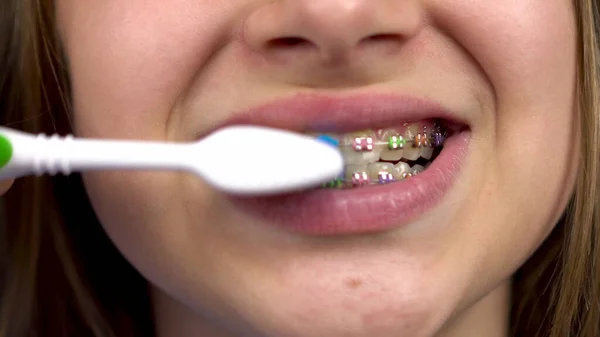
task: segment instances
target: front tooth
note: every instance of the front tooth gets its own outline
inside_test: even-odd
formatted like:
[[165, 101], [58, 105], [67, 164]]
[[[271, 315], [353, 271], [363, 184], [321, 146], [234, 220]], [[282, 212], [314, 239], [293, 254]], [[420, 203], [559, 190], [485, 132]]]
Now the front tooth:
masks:
[[367, 170], [368, 174], [371, 179], [376, 180], [379, 178], [379, 173], [382, 172], [388, 172], [393, 174], [394, 172], [394, 165], [390, 163], [372, 163], [367, 166]]
[[343, 157], [346, 165], [365, 165], [370, 163], [374, 163], [378, 161], [380, 156], [380, 151], [362, 152], [357, 152], [349, 148], [344, 147], [341, 151]]
[[355, 138], [362, 138], [371, 137], [374, 141], [376, 135], [374, 131], [372, 130], [366, 130], [364, 131], [359, 131], [346, 134], [341, 137], [342, 143], [348, 147], [352, 147], [353, 142], [354, 143]]
[[433, 154], [434, 149], [430, 147], [423, 147], [425, 148], [421, 148], [421, 151], [420, 156], [427, 160], [431, 159], [431, 158]]
[[402, 162], [398, 162], [394, 167], [393, 175], [396, 180], [401, 180], [404, 178], [404, 174], [406, 173], [410, 173], [412, 172], [411, 168], [408, 163]]
[[414, 124], [411, 124], [406, 127], [405, 133], [404, 135], [406, 139], [414, 139], [416, 135], [420, 132], [420, 129], [418, 125]]
[[[403, 157], [409, 160], [417, 160], [421, 155], [421, 149], [414, 147], [413, 143], [408, 143], [404, 150]], [[419, 126], [415, 124], [411, 124], [406, 127], [404, 137], [408, 140], [413, 140], [419, 132]]]
[[345, 168], [345, 180], [348, 181], [352, 181], [352, 180], [354, 173], [357, 173], [368, 172], [368, 166], [365, 164], [361, 165], [357, 165], [351, 164], [352, 165], [347, 165]]
[[421, 155], [421, 149], [412, 147], [412, 145], [408, 145], [404, 150], [402, 157], [407, 159], [408, 160], [417, 160]]
[[352, 133], [344, 136], [342, 142], [344, 145], [341, 151], [345, 161], [345, 165], [364, 165], [377, 162], [379, 160], [382, 147], [378, 145], [374, 146], [373, 150], [369, 151], [356, 151], [352, 146], [355, 138], [359, 137], [363, 138], [370, 137], [376, 142], [375, 134], [372, 130]]
[[395, 150], [383, 149], [380, 155], [381, 160], [392, 161], [396, 161], [400, 160], [403, 156], [404, 152], [404, 150]]
[[[388, 144], [382, 148], [380, 156], [381, 160], [392, 161], [397, 161], [401, 159], [403, 155], [403, 149], [390, 149]], [[379, 140], [382, 142], [388, 143], [391, 136], [400, 136], [396, 130], [383, 130], [379, 135]]]

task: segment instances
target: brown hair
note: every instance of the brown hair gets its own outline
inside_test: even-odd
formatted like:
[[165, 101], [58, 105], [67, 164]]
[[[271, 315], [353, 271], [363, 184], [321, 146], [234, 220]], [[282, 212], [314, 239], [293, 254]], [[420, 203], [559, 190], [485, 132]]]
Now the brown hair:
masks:
[[576, 108], [578, 112], [581, 148], [579, 169], [575, 192], [563, 217], [551, 235], [544, 244], [518, 272], [515, 278], [513, 293], [513, 330], [516, 336], [539, 336], [560, 337], [564, 336], [591, 337], [600, 336], [600, 253], [600, 103], [598, 95], [600, 94], [600, 17], [598, 0], [574, 0], [577, 19], [578, 42], [577, 95]]
[[[4, 214], [0, 260], [2, 271], [0, 281], [0, 337], [39, 336], [154, 336], [147, 283], [122, 257], [103, 231], [88, 201], [80, 176], [74, 175], [69, 177], [19, 179], [3, 200]], [[517, 273], [514, 281], [512, 327], [514, 336], [583, 337], [598, 337], [600, 333], [600, 192], [600, 118], [599, 25], [598, 0], [574, 0], [577, 15], [578, 43], [578, 107], [581, 132], [581, 157], [576, 189], [565, 215], [551, 235], [534, 255]], [[4, 125], [30, 132], [70, 133], [69, 112], [69, 88], [67, 68], [55, 30], [53, 5], [51, 0], [5, 0], [0, 3], [0, 117]]]
[[[0, 294], [0, 337], [39, 336], [153, 336], [153, 331], [147, 283], [122, 257], [103, 231], [87, 199], [80, 176], [19, 179], [3, 199], [4, 213], [2, 254], [3, 270]], [[0, 2], [0, 83], [0, 111], [3, 124], [24, 131], [67, 134], [70, 130], [69, 115], [69, 90], [65, 62], [61, 54], [55, 28], [53, 4], [51, 0], [12, 0]]]

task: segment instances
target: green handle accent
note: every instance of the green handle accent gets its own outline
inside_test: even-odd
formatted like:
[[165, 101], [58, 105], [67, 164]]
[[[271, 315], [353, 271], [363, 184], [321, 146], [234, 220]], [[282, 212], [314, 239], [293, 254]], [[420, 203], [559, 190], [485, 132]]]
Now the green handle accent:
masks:
[[0, 168], [4, 167], [11, 159], [13, 154], [13, 148], [11, 143], [10, 140], [5, 137], [1, 135], [0, 136]]

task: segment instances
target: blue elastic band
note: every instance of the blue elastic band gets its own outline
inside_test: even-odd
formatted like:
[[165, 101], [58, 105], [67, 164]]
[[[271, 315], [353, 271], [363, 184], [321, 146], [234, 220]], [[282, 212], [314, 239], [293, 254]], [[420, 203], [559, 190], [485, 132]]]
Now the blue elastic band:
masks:
[[339, 141], [330, 136], [326, 135], [321, 135], [316, 138], [316, 139], [328, 144], [337, 148], [338, 146], [339, 148]]

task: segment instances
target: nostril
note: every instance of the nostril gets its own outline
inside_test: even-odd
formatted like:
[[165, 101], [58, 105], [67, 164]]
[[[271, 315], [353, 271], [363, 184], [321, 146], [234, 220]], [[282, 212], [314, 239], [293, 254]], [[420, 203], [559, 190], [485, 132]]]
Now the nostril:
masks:
[[376, 34], [368, 36], [364, 38], [359, 42], [359, 46], [365, 48], [369, 49], [374, 47], [377, 48], [395, 48], [399, 47], [402, 43], [403, 39], [402, 35], [389, 33], [390, 34], [383, 33], [381, 34]]
[[272, 39], [267, 42], [267, 49], [287, 49], [304, 48], [314, 46], [309, 40], [299, 37], [284, 37]]
[[400, 39], [400, 36], [397, 34], [393, 34], [389, 33], [391, 34], [377, 34], [369, 36], [363, 39], [363, 41], [382, 42], [392, 41], [396, 41]]

